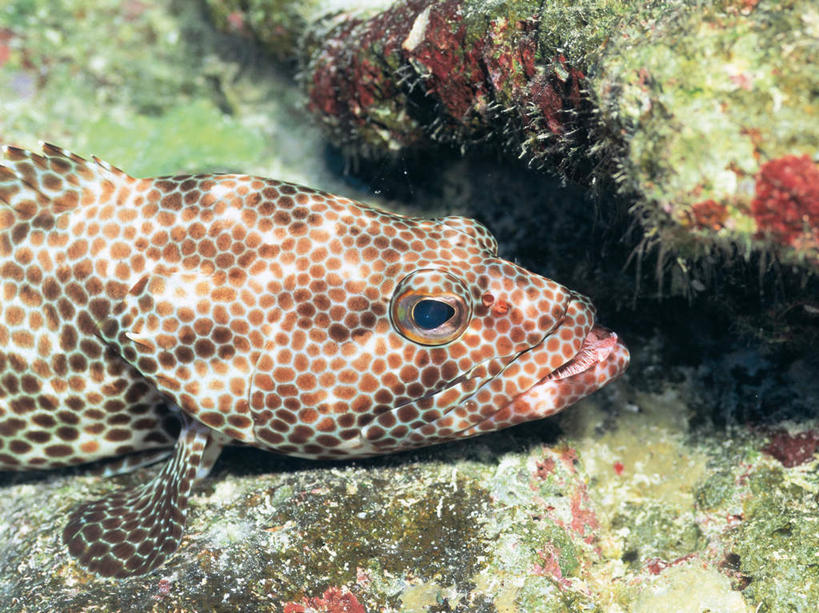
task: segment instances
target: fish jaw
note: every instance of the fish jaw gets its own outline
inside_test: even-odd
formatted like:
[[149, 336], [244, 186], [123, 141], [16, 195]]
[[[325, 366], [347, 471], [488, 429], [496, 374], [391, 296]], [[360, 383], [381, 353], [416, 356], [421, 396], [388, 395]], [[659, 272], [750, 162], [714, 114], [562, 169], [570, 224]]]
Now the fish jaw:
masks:
[[564, 364], [551, 372], [518, 396], [504, 408], [477, 424], [469, 434], [473, 435], [502, 429], [521, 423], [552, 416], [598, 390], [622, 375], [628, 367], [630, 360], [630, 352], [617, 334], [600, 325], [593, 325], [577, 354]]
[[513, 412], [525, 418], [520, 421], [542, 418], [555, 413], [600, 389], [623, 374], [630, 363], [630, 353], [617, 334], [597, 324], [586, 338], [580, 352], [571, 361], [545, 377], [531, 388], [516, 398], [512, 404]]

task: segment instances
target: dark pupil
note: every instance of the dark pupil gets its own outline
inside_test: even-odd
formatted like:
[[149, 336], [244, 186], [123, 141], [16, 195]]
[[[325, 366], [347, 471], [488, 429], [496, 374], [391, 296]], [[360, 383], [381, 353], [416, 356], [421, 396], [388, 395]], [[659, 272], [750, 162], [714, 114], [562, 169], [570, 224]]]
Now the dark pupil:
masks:
[[446, 303], [436, 300], [426, 299], [418, 302], [413, 309], [413, 317], [417, 326], [422, 329], [427, 330], [436, 328], [444, 323], [448, 320], [455, 314], [455, 309]]

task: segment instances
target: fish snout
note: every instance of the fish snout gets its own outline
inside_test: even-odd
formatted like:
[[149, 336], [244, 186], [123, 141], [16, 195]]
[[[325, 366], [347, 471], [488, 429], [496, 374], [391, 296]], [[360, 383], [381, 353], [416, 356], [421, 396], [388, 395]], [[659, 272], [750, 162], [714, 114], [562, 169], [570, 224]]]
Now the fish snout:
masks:
[[[630, 360], [629, 350], [616, 333], [602, 326], [594, 324], [583, 339], [580, 347], [573, 356], [558, 367], [551, 370], [532, 386], [514, 398], [506, 412], [509, 421], [506, 425], [512, 425], [553, 415], [595, 392], [623, 374], [628, 367]], [[530, 353], [546, 349], [548, 340], [544, 346], [535, 348]]]

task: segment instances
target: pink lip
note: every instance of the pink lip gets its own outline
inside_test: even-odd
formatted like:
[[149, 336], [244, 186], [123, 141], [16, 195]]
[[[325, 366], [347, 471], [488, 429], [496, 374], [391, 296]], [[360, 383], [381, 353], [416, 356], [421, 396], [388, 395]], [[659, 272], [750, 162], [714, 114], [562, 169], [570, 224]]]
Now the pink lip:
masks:
[[526, 390], [516, 396], [506, 405], [460, 433], [461, 437], [508, 427], [520, 423], [553, 415], [599, 389], [622, 374], [628, 366], [630, 358], [629, 351], [614, 332], [594, 324], [574, 358], [543, 377]]
[[615, 333], [599, 325], [595, 325], [584, 340], [583, 344], [574, 358], [551, 373], [541, 381], [556, 380], [564, 379], [585, 371], [599, 363], [604, 362], [618, 345], [618, 337]]

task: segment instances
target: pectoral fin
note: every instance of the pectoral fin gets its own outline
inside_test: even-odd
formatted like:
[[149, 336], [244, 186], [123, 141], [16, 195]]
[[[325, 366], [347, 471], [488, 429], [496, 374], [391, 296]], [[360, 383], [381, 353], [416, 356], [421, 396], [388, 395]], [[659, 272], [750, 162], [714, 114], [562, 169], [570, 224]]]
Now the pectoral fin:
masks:
[[63, 539], [71, 553], [83, 567], [102, 576], [119, 578], [147, 573], [162, 564], [175, 552], [181, 541], [187, 514], [188, 497], [195, 482], [205, 476], [217, 458], [226, 438], [197, 422], [186, 419], [171, 459], [153, 480], [139, 487], [115, 492], [101, 499], [81, 506], [73, 512], [63, 532]]

